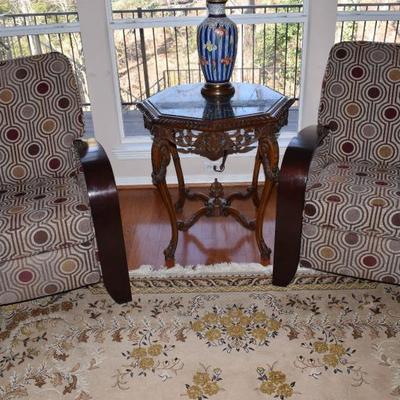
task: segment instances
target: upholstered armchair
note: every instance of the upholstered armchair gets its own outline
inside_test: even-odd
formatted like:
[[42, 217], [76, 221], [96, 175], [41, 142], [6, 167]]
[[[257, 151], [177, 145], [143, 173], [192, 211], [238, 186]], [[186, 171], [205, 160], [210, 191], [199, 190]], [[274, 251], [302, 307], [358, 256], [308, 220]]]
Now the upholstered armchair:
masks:
[[345, 42], [334, 45], [330, 53], [322, 88], [317, 126], [306, 128], [291, 142], [285, 153], [279, 178], [273, 280], [275, 284], [285, 286], [292, 280], [298, 265], [334, 273], [384, 282], [400, 284], [400, 46], [395, 44], [360, 42]]
[[98, 282], [103, 277], [105, 286], [115, 301], [119, 303], [129, 301], [131, 297], [118, 198], [111, 166], [101, 146], [92, 139], [87, 141], [81, 139], [84, 131], [83, 114], [74, 74], [66, 57], [58, 53], [41, 55], [0, 62], [0, 304], [11, 303], [57, 293]]

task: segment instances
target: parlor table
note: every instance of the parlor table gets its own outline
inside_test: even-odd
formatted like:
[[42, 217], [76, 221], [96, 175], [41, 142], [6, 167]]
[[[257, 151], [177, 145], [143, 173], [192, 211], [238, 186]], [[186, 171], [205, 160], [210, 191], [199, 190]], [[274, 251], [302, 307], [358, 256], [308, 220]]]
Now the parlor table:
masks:
[[[168, 212], [173, 236], [164, 252], [167, 267], [173, 266], [175, 262], [174, 256], [178, 240], [178, 230], [187, 231], [201, 216], [231, 216], [247, 229], [255, 231], [255, 237], [261, 256], [261, 264], [268, 264], [271, 251], [265, 243], [263, 236], [263, 221], [265, 209], [278, 173], [279, 150], [277, 135], [281, 127], [287, 124], [289, 108], [295, 101], [261, 84], [235, 83], [235, 94], [230, 100], [220, 101], [205, 100], [201, 94], [202, 83], [180, 85], [168, 88], [152, 96], [137, 105], [143, 114], [145, 126], [151, 133], [153, 141], [151, 153], [153, 170], [152, 179], [160, 194]], [[194, 192], [186, 188], [183, 173], [180, 162], [179, 153], [193, 153], [215, 161], [221, 159], [221, 166], [214, 170], [219, 171], [224, 170], [226, 158], [231, 154], [247, 152], [256, 149], [252, 183], [244, 192], [236, 192], [225, 197], [222, 185], [217, 179], [211, 184], [209, 194]], [[178, 181], [179, 198], [174, 205], [166, 181], [166, 172], [172, 158]], [[256, 219], [250, 220], [231, 205], [234, 200], [251, 199], [256, 209]], [[186, 221], [176, 218], [184, 206], [185, 200], [200, 200], [205, 204]], [[265, 177], [261, 197], [258, 192], [258, 180], [261, 164], [264, 171]]]

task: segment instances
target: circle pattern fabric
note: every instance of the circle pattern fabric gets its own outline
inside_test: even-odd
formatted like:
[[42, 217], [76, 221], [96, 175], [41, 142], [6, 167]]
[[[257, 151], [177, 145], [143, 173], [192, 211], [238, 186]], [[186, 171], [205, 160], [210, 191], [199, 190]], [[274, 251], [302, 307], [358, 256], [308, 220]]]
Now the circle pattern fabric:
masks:
[[81, 103], [74, 74], [67, 58], [59, 53], [49, 53], [42, 55], [16, 59], [0, 62], [0, 128], [0, 183], [22, 183], [36, 178], [47, 177], [64, 177], [76, 174], [79, 164], [73, 146], [73, 140], [82, 136], [84, 128]]
[[100, 268], [86, 185], [83, 175], [79, 173], [81, 164], [74, 149], [73, 141], [83, 135], [82, 109], [74, 75], [67, 58], [57, 52], [42, 55], [0, 62], [0, 304], [7, 304], [52, 294], [94, 283], [100, 280]]
[[397, 216], [400, 212], [400, 173], [398, 168], [385, 168], [367, 164], [343, 162], [335, 162], [325, 167], [314, 181], [312, 185], [308, 185], [305, 202], [304, 213], [304, 220], [309, 223], [344, 231], [356, 231], [367, 235], [400, 238], [400, 224], [397, 224]]
[[0, 262], [22, 257], [26, 257], [52, 250], [89, 241], [94, 238], [94, 229], [92, 225], [91, 213], [85, 193], [81, 188], [75, 177], [70, 178], [62, 178], [42, 179], [19, 185], [1, 186], [0, 199], [1, 203], [0, 210]]
[[400, 167], [400, 83], [400, 46], [395, 44], [364, 42], [343, 42], [335, 45], [331, 50], [324, 79], [320, 104], [319, 119], [320, 124], [331, 128], [330, 136], [329, 159], [336, 161], [347, 161], [375, 163]]
[[322, 145], [318, 150], [312, 164], [311, 176], [307, 186], [303, 216], [303, 224], [300, 259], [301, 265], [330, 272], [376, 280], [400, 284], [400, 169], [370, 164], [343, 162], [333, 162], [327, 165], [322, 162], [326, 159], [326, 146]]
[[305, 199], [300, 257], [300, 265], [329, 272], [387, 282], [400, 284], [400, 98], [400, 46], [393, 44], [358, 42], [344, 42], [334, 46], [330, 53], [322, 89], [319, 113], [319, 124], [330, 129], [321, 136], [321, 141], [313, 156], [308, 177]]
[[350, 231], [346, 232], [332, 229], [326, 226], [321, 226], [315, 227], [315, 225], [304, 223], [302, 237], [300, 255], [300, 266], [344, 275], [397, 284], [400, 284], [400, 274], [398, 268], [400, 261], [400, 240], [393, 238], [368, 235]]
[[38, 254], [28, 257], [15, 259], [6, 261], [1, 264], [0, 273], [0, 304], [6, 304], [18, 302], [30, 299], [54, 294], [95, 283], [101, 279], [100, 270], [96, 247], [95, 238], [90, 241], [80, 244]]
[[83, 174], [68, 178], [44, 178], [18, 185], [0, 185], [0, 294], [0, 304], [26, 300], [67, 290], [97, 282], [101, 278], [93, 224]]

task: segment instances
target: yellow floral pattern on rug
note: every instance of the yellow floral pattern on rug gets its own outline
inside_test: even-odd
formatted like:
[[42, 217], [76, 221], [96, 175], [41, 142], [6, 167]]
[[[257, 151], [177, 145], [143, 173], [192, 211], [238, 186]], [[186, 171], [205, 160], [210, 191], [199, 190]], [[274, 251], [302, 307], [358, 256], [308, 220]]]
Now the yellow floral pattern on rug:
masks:
[[197, 278], [197, 284], [203, 287], [203, 293], [169, 292], [157, 294], [134, 292], [132, 303], [121, 305], [114, 304], [101, 285], [38, 300], [0, 308], [0, 400], [28, 399], [33, 400], [123, 400], [132, 398], [174, 400], [182, 398], [199, 400], [210, 399], [250, 400], [265, 399], [294, 400], [298, 399], [317, 400], [332, 399], [331, 393], [335, 393], [335, 398], [346, 400], [363, 400], [367, 399], [394, 400], [400, 397], [400, 287], [383, 284], [362, 285], [354, 281], [350, 285], [326, 286], [322, 277], [314, 274], [292, 288], [283, 290], [272, 287], [236, 292], [207, 292], [207, 279]]
[[184, 395], [190, 399], [197, 400], [204, 400], [216, 395], [220, 392], [225, 390], [220, 386], [220, 381], [222, 381], [221, 373], [222, 373], [221, 369], [217, 368], [206, 367], [201, 364], [201, 370], [198, 370], [193, 376], [191, 384], [186, 384], [186, 392]]
[[[352, 374], [353, 381], [353, 385], [359, 386], [366, 382], [365, 377], [366, 374], [364, 370], [353, 362], [352, 357], [355, 352], [355, 350], [351, 348], [345, 348], [342, 343], [337, 343], [335, 338], [330, 338], [328, 342], [321, 339], [314, 342], [302, 343], [301, 346], [309, 351], [309, 356], [300, 355], [294, 363], [295, 367], [303, 371], [309, 371], [315, 379], [325, 371], [327, 372]], [[344, 341], [339, 339], [339, 341], [344, 342]]]
[[135, 345], [131, 351], [122, 352], [128, 363], [123, 365], [115, 374], [116, 382], [114, 386], [120, 389], [129, 389], [127, 377], [133, 378], [136, 375], [146, 377], [149, 372], [154, 374], [158, 371], [169, 371], [175, 374], [183, 368], [183, 364], [179, 358], [168, 359], [168, 354], [174, 349], [175, 345], [170, 345], [158, 343], [149, 344], [145, 340], [140, 340], [141, 345]]
[[233, 350], [254, 351], [255, 346], [267, 346], [270, 339], [276, 337], [281, 326], [281, 321], [274, 316], [268, 317], [265, 311], [260, 311], [256, 304], [246, 309], [242, 306], [235, 305], [225, 308], [220, 308], [215, 306], [212, 310], [203, 315], [196, 315], [194, 320], [191, 323], [191, 328], [196, 334], [198, 338], [204, 340], [208, 346], [220, 346], [229, 353]]
[[258, 379], [261, 383], [258, 389], [262, 394], [267, 395], [267, 397], [274, 397], [283, 400], [290, 398], [294, 393], [295, 382], [288, 382], [287, 378], [285, 373], [279, 370], [275, 369], [276, 362], [270, 366], [268, 364], [267, 368], [259, 367], [257, 369]]

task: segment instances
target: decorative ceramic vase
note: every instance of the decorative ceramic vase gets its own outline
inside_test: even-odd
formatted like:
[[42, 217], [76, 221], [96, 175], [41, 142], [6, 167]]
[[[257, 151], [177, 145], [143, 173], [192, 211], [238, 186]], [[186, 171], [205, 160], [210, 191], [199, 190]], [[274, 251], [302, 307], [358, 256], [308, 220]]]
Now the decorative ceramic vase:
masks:
[[202, 89], [202, 94], [206, 97], [231, 97], [234, 93], [234, 87], [229, 83], [233, 70], [237, 52], [237, 40], [238, 34], [236, 24], [227, 17], [225, 13], [225, 4], [228, 0], [207, 0], [208, 16], [198, 27], [197, 32], [197, 45], [200, 64], [206, 83]]

